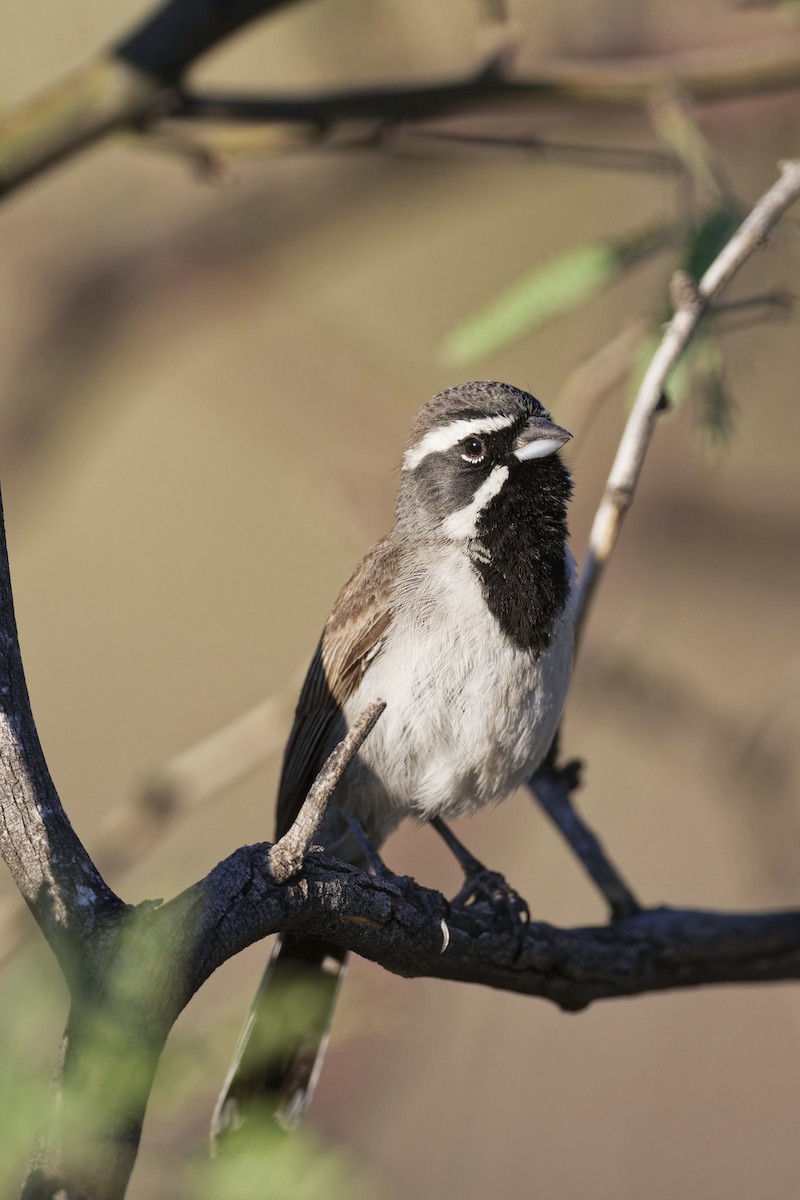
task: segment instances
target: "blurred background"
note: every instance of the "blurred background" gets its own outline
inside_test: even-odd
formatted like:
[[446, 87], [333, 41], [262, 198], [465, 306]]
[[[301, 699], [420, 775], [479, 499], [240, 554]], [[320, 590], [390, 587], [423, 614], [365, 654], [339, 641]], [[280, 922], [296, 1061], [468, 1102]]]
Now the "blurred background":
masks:
[[[360, 554], [390, 525], [402, 447], [412, 415], [437, 389], [467, 377], [503, 379], [533, 391], [574, 434], [573, 546], [579, 560], [632, 394], [627, 376], [599, 397], [574, 371], [635, 322], [663, 320], [674, 254], [652, 255], [588, 303], [470, 361], [443, 360], [449, 335], [503, 290], [562, 251], [676, 219], [679, 187], [664, 171], [619, 171], [612, 163], [394, 136], [384, 145], [263, 155], [251, 130], [213, 182], [134, 135], [94, 147], [15, 194], [0, 207], [0, 458], [17, 613], [32, 702], [50, 767], [72, 820], [90, 852], [107, 816], [142, 792], [164, 763], [271, 695], [278, 698], [277, 746], [288, 731], [293, 696], [331, 603]], [[800, 904], [800, 634], [798, 316], [719, 324], [728, 437], [691, 396], [659, 426], [635, 503], [591, 617], [566, 718], [565, 750], [586, 760], [583, 810], [644, 902], [741, 909]], [[538, 1000], [431, 981], [403, 981], [356, 960], [348, 977], [307, 1135], [373, 1196], [557, 1198], [787, 1197], [796, 1191], [800, 1094], [800, 998], [792, 985], [727, 988], [608, 1002], [571, 1017]], [[479, 5], [462, 0], [315, 0], [252, 26], [202, 63], [193, 78], [206, 84], [276, 91], [456, 77], [478, 68], [485, 50]], [[259, 945], [222, 968], [184, 1013], [164, 1055], [129, 1196], [195, 1197], [211, 1109], [268, 951]], [[550, 57], [621, 58], [800, 38], [790, 8], [645, 0], [516, 0], [517, 72]], [[97, 859], [125, 900], [172, 896], [241, 844], [271, 836], [279, 753], [181, 821], [131, 870]], [[31, 0], [4, 13], [0, 57], [0, 99], [10, 107], [82, 61], [149, 11], [141, 0]], [[457, 832], [529, 899], [534, 916], [561, 925], [603, 921], [603, 905], [529, 797], [521, 794]], [[0, 1083], [9, 1115], [40, 1105], [66, 1011], [66, 990], [51, 955], [34, 939], [0, 974]], [[775, 178], [777, 161], [796, 152], [800, 123], [796, 91], [699, 106], [696, 119], [741, 202], [748, 206]], [[555, 107], [452, 120], [448, 126], [631, 149], [662, 149], [644, 112]], [[736, 281], [731, 298], [799, 287], [797, 209]], [[387, 864], [447, 893], [457, 889], [457, 870], [433, 833], [407, 826], [386, 847]], [[0, 1157], [0, 1185], [14, 1195], [28, 1143], [21, 1116]], [[262, 1195], [317, 1196], [307, 1159], [289, 1192], [265, 1178]]]

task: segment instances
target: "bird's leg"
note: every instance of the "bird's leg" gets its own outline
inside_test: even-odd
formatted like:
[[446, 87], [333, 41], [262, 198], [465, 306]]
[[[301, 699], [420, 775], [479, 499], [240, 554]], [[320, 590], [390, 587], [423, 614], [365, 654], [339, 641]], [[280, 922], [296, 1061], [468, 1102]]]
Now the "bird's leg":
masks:
[[[371, 872], [380, 880], [393, 883], [402, 891], [406, 890], [404, 885], [413, 885], [414, 881], [409, 877], [396, 875], [383, 861], [379, 853], [357, 818], [344, 814], [350, 830], [357, 842]], [[447, 911], [447, 905], [443, 911], [439, 894], [425, 889], [415, 888], [414, 893], [415, 902], [420, 904], [432, 921], [444, 927], [443, 917]]]
[[356, 839], [370, 869], [376, 877], [384, 879], [393, 878], [394, 874], [383, 861], [377, 849], [370, 840], [361, 824], [355, 817], [345, 814], [348, 826]]
[[492, 906], [504, 910], [514, 927], [527, 924], [530, 918], [529, 908], [525, 900], [508, 884], [503, 875], [487, 868], [465, 847], [441, 818], [435, 817], [429, 822], [445, 842], [457, 859], [465, 875], [464, 884], [451, 902], [454, 907], [460, 907], [472, 902], [488, 901]]

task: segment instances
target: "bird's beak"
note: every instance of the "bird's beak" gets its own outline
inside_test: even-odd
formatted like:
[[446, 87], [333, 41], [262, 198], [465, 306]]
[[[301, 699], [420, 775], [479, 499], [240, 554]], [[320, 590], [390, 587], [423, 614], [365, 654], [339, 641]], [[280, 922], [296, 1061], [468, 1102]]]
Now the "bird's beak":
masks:
[[513, 453], [519, 461], [526, 461], [530, 459], [547, 457], [557, 452], [572, 436], [571, 434], [545, 417], [532, 417], [513, 444]]

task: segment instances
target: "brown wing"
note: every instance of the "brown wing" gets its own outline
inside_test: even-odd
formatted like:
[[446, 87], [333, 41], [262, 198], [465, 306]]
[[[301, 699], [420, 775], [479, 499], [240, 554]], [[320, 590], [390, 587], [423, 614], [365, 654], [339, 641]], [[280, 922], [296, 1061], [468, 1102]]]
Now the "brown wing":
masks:
[[299, 698], [293, 727], [287, 741], [277, 803], [277, 836], [281, 836], [292, 824], [322, 764], [346, 731], [342, 707], [358, 685], [368, 664], [377, 652], [391, 620], [390, 597], [399, 562], [399, 549], [390, 534], [372, 547], [360, 562], [334, 605], [311, 663]]

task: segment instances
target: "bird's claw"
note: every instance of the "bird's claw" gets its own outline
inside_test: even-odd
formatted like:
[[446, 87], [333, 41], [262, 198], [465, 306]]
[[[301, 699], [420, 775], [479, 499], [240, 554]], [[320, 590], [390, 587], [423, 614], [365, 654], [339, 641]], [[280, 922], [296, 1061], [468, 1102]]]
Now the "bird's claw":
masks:
[[452, 901], [454, 907], [474, 906], [481, 903], [489, 905], [495, 912], [504, 914], [513, 930], [528, 924], [530, 920], [530, 910], [526, 901], [508, 884], [503, 875], [498, 872], [482, 867], [468, 876], [460, 890]]

